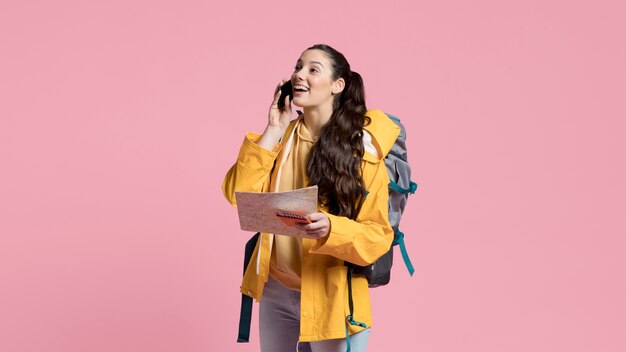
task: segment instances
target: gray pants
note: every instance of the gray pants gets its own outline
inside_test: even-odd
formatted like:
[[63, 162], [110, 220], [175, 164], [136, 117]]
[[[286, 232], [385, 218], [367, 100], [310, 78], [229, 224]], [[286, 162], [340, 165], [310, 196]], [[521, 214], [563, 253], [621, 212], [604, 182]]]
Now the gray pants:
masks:
[[[345, 338], [311, 342], [298, 342], [300, 326], [300, 292], [289, 289], [270, 277], [264, 289], [260, 305], [260, 340], [262, 352], [346, 352], [347, 342]], [[350, 336], [351, 352], [366, 352], [370, 329], [368, 328]]]

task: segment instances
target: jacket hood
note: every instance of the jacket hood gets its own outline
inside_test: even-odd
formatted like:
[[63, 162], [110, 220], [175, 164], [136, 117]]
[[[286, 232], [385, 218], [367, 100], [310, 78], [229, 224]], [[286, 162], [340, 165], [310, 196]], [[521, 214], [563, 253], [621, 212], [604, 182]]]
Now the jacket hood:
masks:
[[363, 128], [372, 135], [372, 140], [373, 144], [378, 150], [378, 154], [379, 158], [376, 158], [372, 155], [366, 154], [363, 159], [370, 161], [381, 161], [389, 153], [401, 131], [400, 127], [394, 123], [382, 110], [369, 110], [366, 114], [371, 120], [371, 122]]

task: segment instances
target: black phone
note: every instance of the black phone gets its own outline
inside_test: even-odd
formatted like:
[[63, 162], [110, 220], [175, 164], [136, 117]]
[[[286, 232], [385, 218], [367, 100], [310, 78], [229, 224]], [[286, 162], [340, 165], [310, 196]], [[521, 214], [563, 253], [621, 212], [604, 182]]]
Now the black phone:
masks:
[[293, 98], [293, 89], [291, 80], [289, 80], [282, 85], [280, 89], [281, 93], [280, 97], [278, 101], [278, 105], [279, 109], [284, 109], [285, 105], [284, 101], [286, 96], [289, 96], [290, 102]]

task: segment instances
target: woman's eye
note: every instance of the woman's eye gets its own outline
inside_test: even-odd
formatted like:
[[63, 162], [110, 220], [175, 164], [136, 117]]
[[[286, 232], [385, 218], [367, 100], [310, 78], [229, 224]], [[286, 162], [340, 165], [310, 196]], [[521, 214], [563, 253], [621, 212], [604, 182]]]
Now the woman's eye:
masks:
[[312, 73], [316, 73], [320, 71], [316, 68], [313, 68], [310, 70]]
[[294, 71], [298, 71], [302, 68], [301, 67], [297, 65], [294, 67]]

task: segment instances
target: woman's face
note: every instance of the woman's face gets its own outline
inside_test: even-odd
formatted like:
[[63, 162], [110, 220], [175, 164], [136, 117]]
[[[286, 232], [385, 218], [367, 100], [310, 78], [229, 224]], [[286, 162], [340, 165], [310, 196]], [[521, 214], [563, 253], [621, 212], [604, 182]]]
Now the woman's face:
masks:
[[327, 105], [332, 108], [334, 94], [340, 93], [344, 86], [344, 80], [341, 78], [335, 81], [333, 80], [332, 69], [332, 65], [326, 54], [322, 50], [314, 49], [304, 51], [297, 62], [293, 73], [291, 79], [293, 86], [293, 103], [298, 106], [303, 107], [314, 107]]

